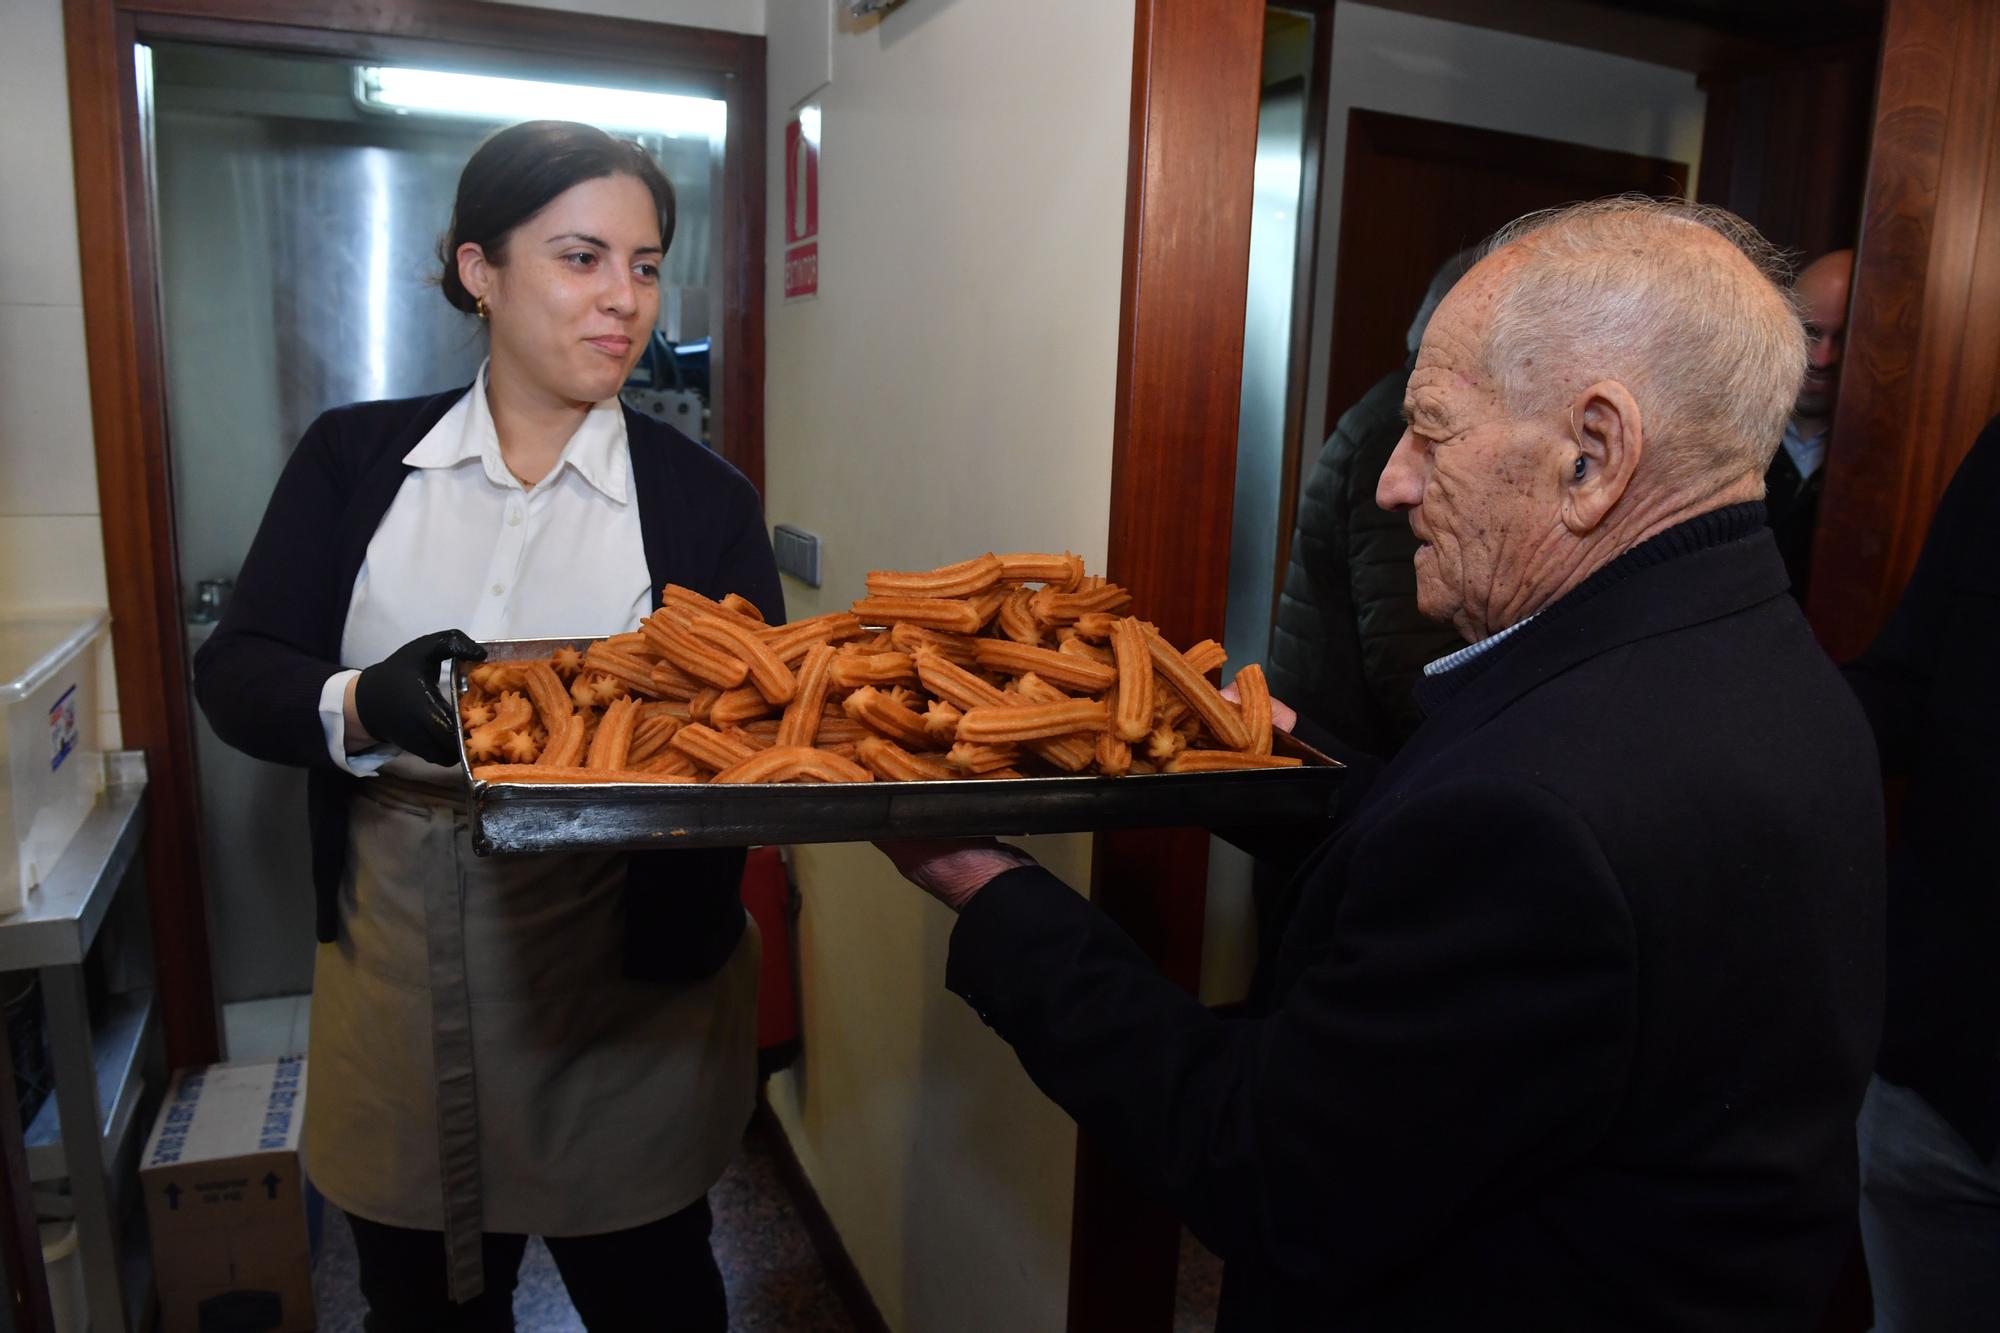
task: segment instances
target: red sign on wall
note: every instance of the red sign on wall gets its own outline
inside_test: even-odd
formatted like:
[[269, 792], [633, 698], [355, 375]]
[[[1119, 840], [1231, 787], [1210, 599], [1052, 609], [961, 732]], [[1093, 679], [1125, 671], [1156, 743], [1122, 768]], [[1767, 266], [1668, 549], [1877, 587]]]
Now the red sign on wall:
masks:
[[816, 297], [818, 286], [818, 256], [819, 108], [807, 106], [793, 116], [786, 125], [784, 292], [787, 300]]

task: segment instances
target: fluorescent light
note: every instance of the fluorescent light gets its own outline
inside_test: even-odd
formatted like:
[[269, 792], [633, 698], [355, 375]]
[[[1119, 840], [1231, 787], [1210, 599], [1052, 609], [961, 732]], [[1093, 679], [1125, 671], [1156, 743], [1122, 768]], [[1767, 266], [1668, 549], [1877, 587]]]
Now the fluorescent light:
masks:
[[672, 137], [704, 137], [720, 143], [726, 131], [726, 103], [716, 99], [410, 68], [362, 67], [357, 69], [356, 97], [364, 106], [406, 115], [412, 112], [502, 122], [548, 119], [575, 120], [603, 128], [656, 133]]
[[815, 148], [819, 147], [821, 127], [821, 108], [816, 105], [810, 105], [801, 109], [798, 114], [802, 137]]

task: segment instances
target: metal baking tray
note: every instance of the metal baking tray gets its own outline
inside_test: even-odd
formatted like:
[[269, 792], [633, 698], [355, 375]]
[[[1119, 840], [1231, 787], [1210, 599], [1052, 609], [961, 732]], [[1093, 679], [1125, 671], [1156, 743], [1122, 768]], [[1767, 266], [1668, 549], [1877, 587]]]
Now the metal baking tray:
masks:
[[[1274, 732], [1274, 750], [1304, 759], [1303, 767], [1194, 774], [1029, 777], [1020, 779], [818, 784], [516, 784], [469, 781], [467, 798], [475, 851], [481, 855], [581, 850], [626, 850], [863, 841], [895, 838], [1023, 835], [1146, 827], [1240, 827], [1320, 821], [1332, 815], [1344, 767], [1284, 732]], [[585, 647], [590, 638], [552, 638], [488, 643], [488, 661], [543, 657], [562, 646]], [[465, 663], [453, 672], [454, 697], [465, 689]]]

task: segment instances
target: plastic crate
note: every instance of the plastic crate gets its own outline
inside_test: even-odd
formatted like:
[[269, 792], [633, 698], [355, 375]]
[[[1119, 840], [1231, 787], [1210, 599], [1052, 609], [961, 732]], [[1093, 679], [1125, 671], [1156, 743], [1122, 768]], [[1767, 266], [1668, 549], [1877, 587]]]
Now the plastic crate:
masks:
[[0, 615], [0, 713], [4, 713], [0, 755], [0, 915], [20, 910], [29, 892], [47, 876], [85, 819], [104, 785], [99, 731], [98, 654], [109, 620], [103, 611]]

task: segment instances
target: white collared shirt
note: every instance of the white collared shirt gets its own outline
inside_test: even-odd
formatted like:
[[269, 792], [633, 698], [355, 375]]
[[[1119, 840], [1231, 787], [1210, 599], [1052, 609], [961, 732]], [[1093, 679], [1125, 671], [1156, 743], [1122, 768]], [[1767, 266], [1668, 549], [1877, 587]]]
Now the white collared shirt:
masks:
[[1788, 418], [1781, 439], [1781, 445], [1798, 472], [1802, 480], [1810, 477], [1823, 463], [1827, 444], [1827, 433], [1823, 431], [1815, 436], [1807, 437], [1800, 434], [1795, 421]]
[[[341, 647], [341, 662], [369, 666], [422, 634], [457, 627], [478, 641], [565, 636], [600, 636], [635, 628], [653, 603], [622, 412], [617, 397], [596, 404], [565, 446], [555, 468], [533, 488], [522, 485], [502, 459], [486, 395], [486, 365], [473, 386], [402, 460], [413, 468], [375, 531], [352, 590]], [[319, 701], [329, 752], [338, 766], [362, 777], [380, 770], [422, 780], [448, 781], [451, 773], [388, 746], [350, 755], [345, 752], [343, 701], [348, 682], [359, 670], [345, 670], [328, 679]]]
[[1445, 674], [1477, 658], [1498, 645], [1535, 618], [1531, 615], [1515, 624], [1433, 661], [1423, 666], [1422, 673], [1427, 678]]

